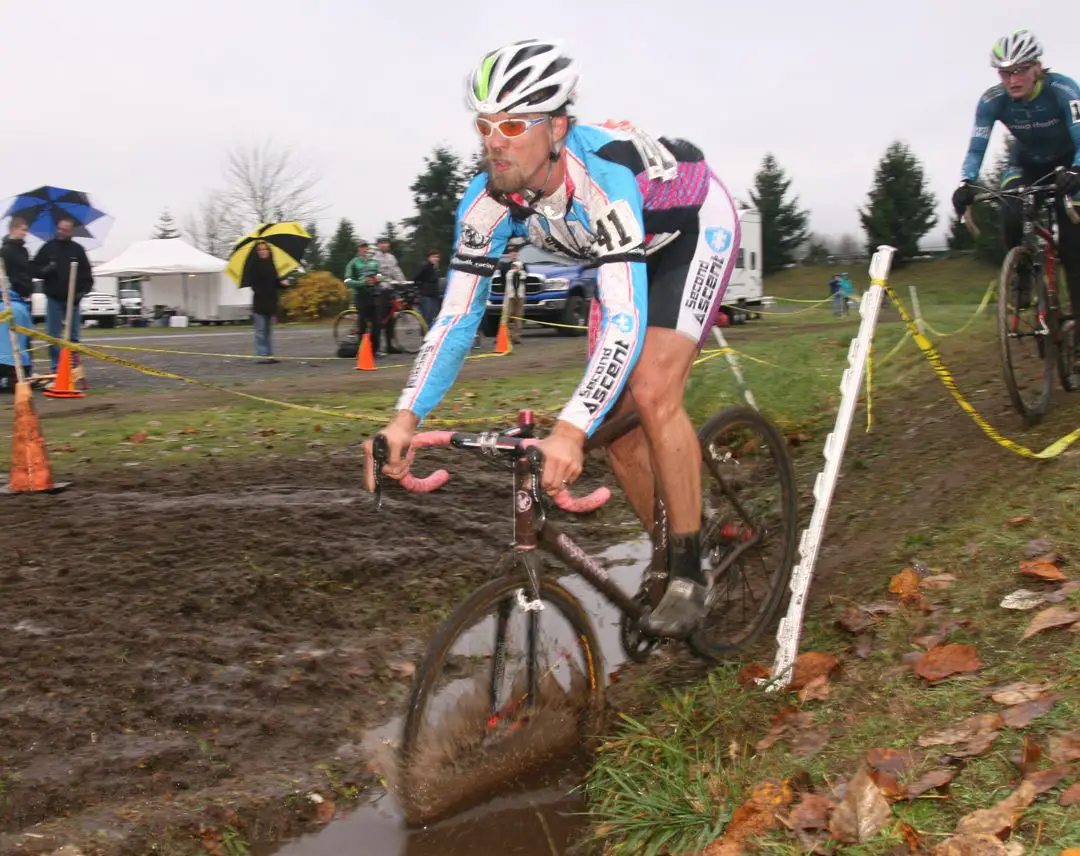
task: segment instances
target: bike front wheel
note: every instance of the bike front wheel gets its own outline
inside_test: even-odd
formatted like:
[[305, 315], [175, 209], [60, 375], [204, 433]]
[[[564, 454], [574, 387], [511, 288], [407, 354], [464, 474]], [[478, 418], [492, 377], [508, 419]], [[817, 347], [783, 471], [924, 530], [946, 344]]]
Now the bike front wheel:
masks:
[[[479, 588], [453, 612], [430, 643], [414, 680], [398, 756], [399, 794], [409, 826], [431, 823], [477, 804], [524, 775], [543, 767], [556, 757], [573, 752], [594, 731], [603, 708], [604, 692], [601, 651], [588, 615], [576, 597], [552, 579], [540, 577], [539, 598], [533, 601], [531, 584], [523, 574], [496, 579]], [[524, 643], [519, 653], [510, 649], [517, 637]]]
[[1003, 378], [1013, 406], [1029, 426], [1037, 423], [1048, 411], [1056, 367], [1056, 340], [1050, 324], [1056, 325], [1056, 316], [1051, 313], [1043, 270], [1035, 264], [1030, 252], [1025, 247], [1019, 246], [1009, 251], [1003, 264], [999, 280], [997, 298], [999, 347]]
[[397, 313], [394, 330], [394, 346], [407, 354], [416, 354], [427, 332], [427, 326], [419, 312], [412, 309], [407, 309]]
[[334, 343], [340, 346], [344, 340], [350, 337], [357, 338], [359, 325], [359, 314], [357, 310], [353, 309], [347, 309], [338, 314], [334, 322], [333, 329]]
[[773, 628], [789, 585], [797, 543], [798, 505], [794, 473], [785, 438], [773, 423], [751, 407], [735, 406], [718, 412], [698, 431], [703, 458], [702, 549], [708, 572], [713, 576], [707, 614], [700, 628], [687, 640], [690, 647], [698, 656], [714, 661], [721, 661], [749, 647], [766, 629]]

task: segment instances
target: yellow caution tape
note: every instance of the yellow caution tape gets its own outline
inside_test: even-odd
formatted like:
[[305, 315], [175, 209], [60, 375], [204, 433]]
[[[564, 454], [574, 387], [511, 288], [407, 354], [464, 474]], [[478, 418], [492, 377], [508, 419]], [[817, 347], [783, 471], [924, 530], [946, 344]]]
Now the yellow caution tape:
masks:
[[[137, 352], [184, 355], [190, 356], [213, 357], [235, 359], [246, 359], [257, 360], [266, 358], [260, 355], [219, 353], [213, 352], [194, 352], [185, 350], [117, 345], [111, 344], [98, 343], [93, 347], [109, 350], [119, 350]], [[274, 359], [281, 360], [316, 361], [335, 361], [342, 358], [331, 356], [312, 357], [296, 356], [281, 356], [275, 355]]]
[[985, 310], [992, 296], [996, 290], [997, 284], [996, 280], [991, 280], [987, 289], [978, 307], [972, 317], [959, 328], [949, 333], [943, 333], [935, 329], [926, 318], [921, 319], [923, 324], [926, 329], [939, 338], [946, 338], [950, 336], [956, 335], [964, 331], [974, 323]]
[[942, 382], [963, 409], [989, 438], [999, 445], [1025, 458], [1041, 460], [1049, 460], [1061, 455], [1066, 449], [1080, 438], [1080, 428], [1058, 439], [1041, 451], [1035, 452], [1002, 435], [982, 417], [961, 392], [953, 376], [944, 364], [940, 354], [931, 342], [918, 330], [917, 326], [892, 288], [882, 282], [884, 288], [896, 307], [911, 336]]
[[[55, 338], [36, 330], [13, 325], [16, 332], [39, 339], [49, 344], [66, 348], [73, 352], [138, 371], [144, 374], [174, 380], [214, 391], [220, 392], [265, 404], [336, 418], [379, 424], [386, 422], [386, 414], [377, 414], [332, 410], [282, 401], [248, 393], [146, 366], [103, 353], [85, 345]], [[499, 414], [479, 418], [446, 420], [436, 419], [425, 419], [425, 425], [449, 427], [471, 424], [481, 424], [517, 417], [515, 413]], [[504, 355], [484, 354], [466, 358], [475, 359]], [[391, 368], [403, 368], [407, 366], [396, 366]]]
[[0, 323], [5, 323], [8, 321], [13, 319], [14, 315], [13, 310], [7, 309], [0, 311]]
[[520, 316], [508, 316], [508, 320], [524, 321], [530, 323], [558, 328], [584, 330], [588, 329], [588, 325], [573, 325], [519, 317]]

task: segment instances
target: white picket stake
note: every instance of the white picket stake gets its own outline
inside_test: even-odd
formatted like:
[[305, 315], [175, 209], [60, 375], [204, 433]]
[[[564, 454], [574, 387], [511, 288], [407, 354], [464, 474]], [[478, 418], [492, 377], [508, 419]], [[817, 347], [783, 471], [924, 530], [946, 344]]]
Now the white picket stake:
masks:
[[909, 287], [909, 292], [912, 302], [915, 323], [920, 334], [925, 334], [925, 324], [921, 312], [916, 286], [913, 285]]
[[726, 350], [729, 347], [723, 334], [719, 326], [713, 326], [714, 335], [720, 348], [725, 350], [725, 357], [741, 389], [748, 404], [755, 410], [759, 410], [752, 392], [747, 385], [741, 370], [741, 366], [736, 355], [730, 351]]
[[823, 452], [825, 466], [816, 478], [814, 489], [815, 503], [810, 522], [802, 534], [799, 545], [800, 559], [793, 571], [790, 585], [791, 597], [787, 613], [781, 620], [777, 634], [778, 649], [771, 677], [767, 683], [766, 691], [777, 691], [790, 684], [792, 667], [796, 659], [802, 631], [806, 600], [848, 438], [858, 401], [868, 357], [884, 294], [884, 284], [887, 279], [895, 249], [882, 244], [871, 260], [869, 271], [872, 286], [863, 294], [860, 307], [861, 322], [858, 334], [851, 344], [848, 356], [849, 367], [844, 371], [840, 384], [842, 395], [833, 432], [826, 439]]

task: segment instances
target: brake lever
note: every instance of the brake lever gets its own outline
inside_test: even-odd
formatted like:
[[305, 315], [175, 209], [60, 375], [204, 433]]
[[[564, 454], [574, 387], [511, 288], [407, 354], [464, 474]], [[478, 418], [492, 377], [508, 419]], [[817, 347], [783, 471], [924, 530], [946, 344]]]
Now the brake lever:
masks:
[[530, 465], [532, 475], [531, 479], [532, 499], [535, 507], [543, 509], [542, 498], [543, 500], [540, 484], [543, 465], [543, 454], [536, 446], [532, 446], [526, 450], [525, 458]]
[[388, 443], [384, 434], [377, 434], [373, 437], [372, 446], [374, 469], [374, 493], [376, 510], [380, 511], [382, 507], [382, 469], [388, 459], [389, 453]]

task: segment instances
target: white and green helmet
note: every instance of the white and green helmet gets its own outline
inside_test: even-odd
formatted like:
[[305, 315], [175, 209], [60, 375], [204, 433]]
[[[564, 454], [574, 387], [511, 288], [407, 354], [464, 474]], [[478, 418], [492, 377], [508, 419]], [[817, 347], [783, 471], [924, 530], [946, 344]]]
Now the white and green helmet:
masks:
[[1000, 69], [1010, 68], [1021, 63], [1037, 60], [1042, 56], [1042, 47], [1038, 40], [1031, 31], [1024, 29], [1018, 29], [998, 39], [991, 52], [991, 66]]
[[579, 75], [577, 64], [563, 53], [561, 43], [535, 40], [526, 40], [513, 43], [487, 54], [468, 77], [467, 100], [470, 110], [479, 114], [514, 113], [557, 113], [563, 111], [572, 100]]

